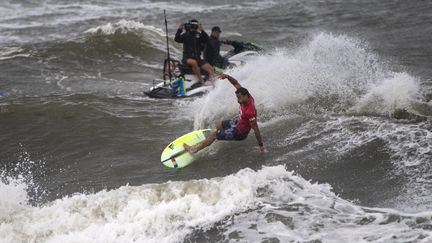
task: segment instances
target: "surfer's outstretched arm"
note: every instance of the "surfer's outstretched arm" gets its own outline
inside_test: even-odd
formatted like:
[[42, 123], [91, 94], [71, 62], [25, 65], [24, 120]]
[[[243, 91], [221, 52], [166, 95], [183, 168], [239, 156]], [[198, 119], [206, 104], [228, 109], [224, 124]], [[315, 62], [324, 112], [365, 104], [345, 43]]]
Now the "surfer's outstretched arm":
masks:
[[236, 79], [229, 75], [225, 74], [224, 75], [223, 73], [219, 76], [223, 79], [227, 78], [233, 86], [237, 89], [241, 88], [242, 87]]

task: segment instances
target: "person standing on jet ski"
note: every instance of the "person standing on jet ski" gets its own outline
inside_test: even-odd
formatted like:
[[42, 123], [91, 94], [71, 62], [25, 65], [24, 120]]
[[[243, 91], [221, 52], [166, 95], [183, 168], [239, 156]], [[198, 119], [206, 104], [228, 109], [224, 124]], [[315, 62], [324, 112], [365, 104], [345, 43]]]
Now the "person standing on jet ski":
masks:
[[[201, 51], [202, 47], [206, 44], [209, 39], [208, 35], [203, 29], [201, 23], [194, 19], [185, 24], [181, 23], [176, 33], [174, 40], [179, 43], [183, 43], [183, 57], [182, 62], [192, 67], [193, 71], [202, 85], [204, 82], [201, 75], [200, 67], [204, 69], [209, 74], [209, 78], [212, 78], [214, 73], [212, 66], [202, 59], [201, 58]], [[186, 31], [182, 33], [184, 28]]]
[[204, 51], [204, 60], [214, 67], [225, 69], [229, 65], [227, 56], [223, 57], [220, 54], [220, 46], [223, 44], [231, 45], [235, 48], [242, 48], [243, 43], [235, 41], [224, 40], [220, 40], [221, 28], [215, 25], [212, 29], [211, 36], [210, 36]]

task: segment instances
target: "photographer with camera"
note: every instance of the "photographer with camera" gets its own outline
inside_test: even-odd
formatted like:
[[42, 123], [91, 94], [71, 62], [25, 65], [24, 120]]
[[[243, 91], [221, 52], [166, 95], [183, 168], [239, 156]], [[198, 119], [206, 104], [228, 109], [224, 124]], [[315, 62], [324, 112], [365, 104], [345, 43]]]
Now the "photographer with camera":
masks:
[[[202, 47], [208, 42], [209, 38], [208, 34], [204, 31], [201, 24], [195, 18], [186, 23], [181, 22], [176, 34], [174, 40], [179, 43], [183, 43], [183, 57], [182, 62], [192, 67], [193, 72], [197, 77], [201, 84], [204, 84], [201, 74], [200, 67], [204, 69], [209, 75], [210, 80], [214, 74], [213, 67], [205, 61], [201, 59], [201, 51]], [[183, 29], [185, 31], [183, 34]]]

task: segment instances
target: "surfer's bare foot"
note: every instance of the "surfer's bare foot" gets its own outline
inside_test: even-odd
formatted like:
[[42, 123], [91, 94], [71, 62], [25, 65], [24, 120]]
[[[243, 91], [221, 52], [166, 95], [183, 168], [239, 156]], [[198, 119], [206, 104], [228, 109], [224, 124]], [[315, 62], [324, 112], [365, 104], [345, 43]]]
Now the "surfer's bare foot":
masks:
[[183, 144], [184, 149], [190, 153], [196, 153], [196, 149], [192, 146], [186, 145], [188, 144]]

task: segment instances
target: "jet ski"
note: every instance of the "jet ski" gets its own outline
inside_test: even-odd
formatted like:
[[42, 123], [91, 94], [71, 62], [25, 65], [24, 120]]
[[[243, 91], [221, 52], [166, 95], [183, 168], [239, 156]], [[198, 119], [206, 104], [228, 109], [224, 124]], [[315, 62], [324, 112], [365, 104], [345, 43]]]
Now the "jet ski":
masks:
[[[205, 83], [210, 85], [201, 85], [193, 72], [191, 67], [177, 60], [169, 58], [164, 60], [162, 79], [155, 79], [151, 88], [143, 93], [152, 98], [161, 98], [170, 99], [190, 97], [202, 95], [211, 90], [213, 87], [208, 79], [208, 75], [205, 70], [201, 70]], [[222, 57], [226, 57], [228, 59], [228, 63], [227, 67], [215, 67], [215, 72], [218, 73], [223, 72], [225, 68], [233, 68], [237, 66], [240, 66], [248, 61], [248, 59], [259, 54], [262, 50], [262, 48], [255, 44], [250, 42], [246, 43], [235, 41], [231, 41], [232, 49], [225, 53], [221, 53]]]

